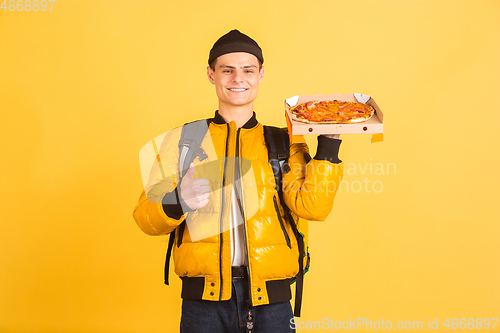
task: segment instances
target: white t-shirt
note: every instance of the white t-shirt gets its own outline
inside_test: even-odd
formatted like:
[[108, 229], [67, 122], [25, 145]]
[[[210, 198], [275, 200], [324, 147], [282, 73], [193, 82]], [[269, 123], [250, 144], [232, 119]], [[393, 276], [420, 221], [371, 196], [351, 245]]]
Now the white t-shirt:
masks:
[[231, 225], [231, 254], [232, 266], [246, 266], [246, 248], [244, 238], [244, 223], [240, 208], [236, 196], [235, 190], [237, 182], [233, 185], [232, 198], [232, 204], [230, 221]]

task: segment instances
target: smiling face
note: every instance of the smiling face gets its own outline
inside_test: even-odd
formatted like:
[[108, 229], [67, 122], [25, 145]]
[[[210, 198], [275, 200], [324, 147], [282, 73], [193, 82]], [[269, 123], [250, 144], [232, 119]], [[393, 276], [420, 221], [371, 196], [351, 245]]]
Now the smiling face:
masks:
[[211, 83], [215, 85], [216, 91], [219, 101], [219, 109], [229, 109], [233, 108], [246, 107], [253, 111], [253, 102], [257, 96], [258, 86], [262, 81], [264, 73], [263, 67], [259, 69], [260, 66], [258, 60], [254, 55], [243, 52], [225, 54], [217, 58], [215, 62], [215, 71], [207, 66], [207, 74]]

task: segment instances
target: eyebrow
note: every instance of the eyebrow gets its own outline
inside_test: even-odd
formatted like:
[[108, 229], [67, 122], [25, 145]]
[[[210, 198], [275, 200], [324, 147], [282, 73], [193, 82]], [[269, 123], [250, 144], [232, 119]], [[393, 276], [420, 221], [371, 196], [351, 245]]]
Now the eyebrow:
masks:
[[[220, 68], [224, 67], [225, 68], [229, 68], [233, 69], [237, 68], [235, 66], [225, 65], [221, 65]], [[245, 66], [241, 67], [243, 68], [257, 68], [257, 66], [253, 65], [247, 65]]]

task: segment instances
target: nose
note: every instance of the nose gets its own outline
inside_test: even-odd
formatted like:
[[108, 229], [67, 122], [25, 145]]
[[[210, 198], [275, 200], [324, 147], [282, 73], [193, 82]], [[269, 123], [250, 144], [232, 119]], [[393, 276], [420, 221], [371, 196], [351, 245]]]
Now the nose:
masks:
[[234, 82], [243, 82], [243, 75], [242, 71], [236, 70], [238, 71], [235, 71], [233, 79]]

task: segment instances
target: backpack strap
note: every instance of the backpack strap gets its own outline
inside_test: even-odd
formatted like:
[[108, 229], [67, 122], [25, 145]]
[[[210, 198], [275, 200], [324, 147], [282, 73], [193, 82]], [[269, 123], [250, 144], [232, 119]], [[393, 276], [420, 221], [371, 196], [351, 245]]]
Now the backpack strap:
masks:
[[269, 162], [272, 166], [276, 182], [276, 188], [281, 201], [282, 201], [282, 173], [287, 173], [289, 170], [288, 162], [289, 152], [289, 139], [287, 134], [281, 128], [269, 126], [264, 126], [264, 133], [268, 154]]
[[[205, 119], [188, 123], [183, 126], [181, 133], [181, 137], [179, 141], [179, 168], [180, 180], [182, 179], [189, 169], [190, 164], [191, 164], [197, 156], [201, 162], [208, 157], [202, 148], [201, 144], [208, 130], [208, 127], [212, 119]], [[170, 260], [175, 237], [175, 230], [169, 234], [169, 241], [166, 255], [164, 271], [164, 280], [166, 285], [169, 285], [169, 278], [168, 280]], [[177, 247], [181, 246], [184, 230], [186, 224], [184, 220], [177, 228], [178, 229], [177, 242]]]
[[303, 274], [304, 270], [303, 265], [303, 258], [305, 254], [304, 247], [303, 237], [298, 230], [289, 209], [286, 205], [283, 199], [282, 182], [282, 174], [291, 170], [288, 164], [289, 152], [289, 136], [283, 129], [270, 126], [264, 126], [264, 133], [266, 145], [268, 150], [269, 162], [273, 169], [275, 179], [276, 187], [280, 200], [282, 206], [290, 224], [298, 245], [299, 253], [299, 271], [296, 277], [296, 291], [294, 312], [294, 316], [300, 317], [303, 288]]
[[182, 129], [181, 138], [179, 141], [179, 164], [180, 180], [187, 173], [190, 164], [197, 156], [201, 162], [208, 157], [201, 147], [201, 144], [208, 130], [211, 119], [205, 119], [185, 124]]
[[175, 237], [175, 229], [170, 233], [169, 237], [169, 241], [167, 250], [165, 263], [164, 270], [164, 283], [169, 286], [169, 273], [170, 259], [174, 241]]

